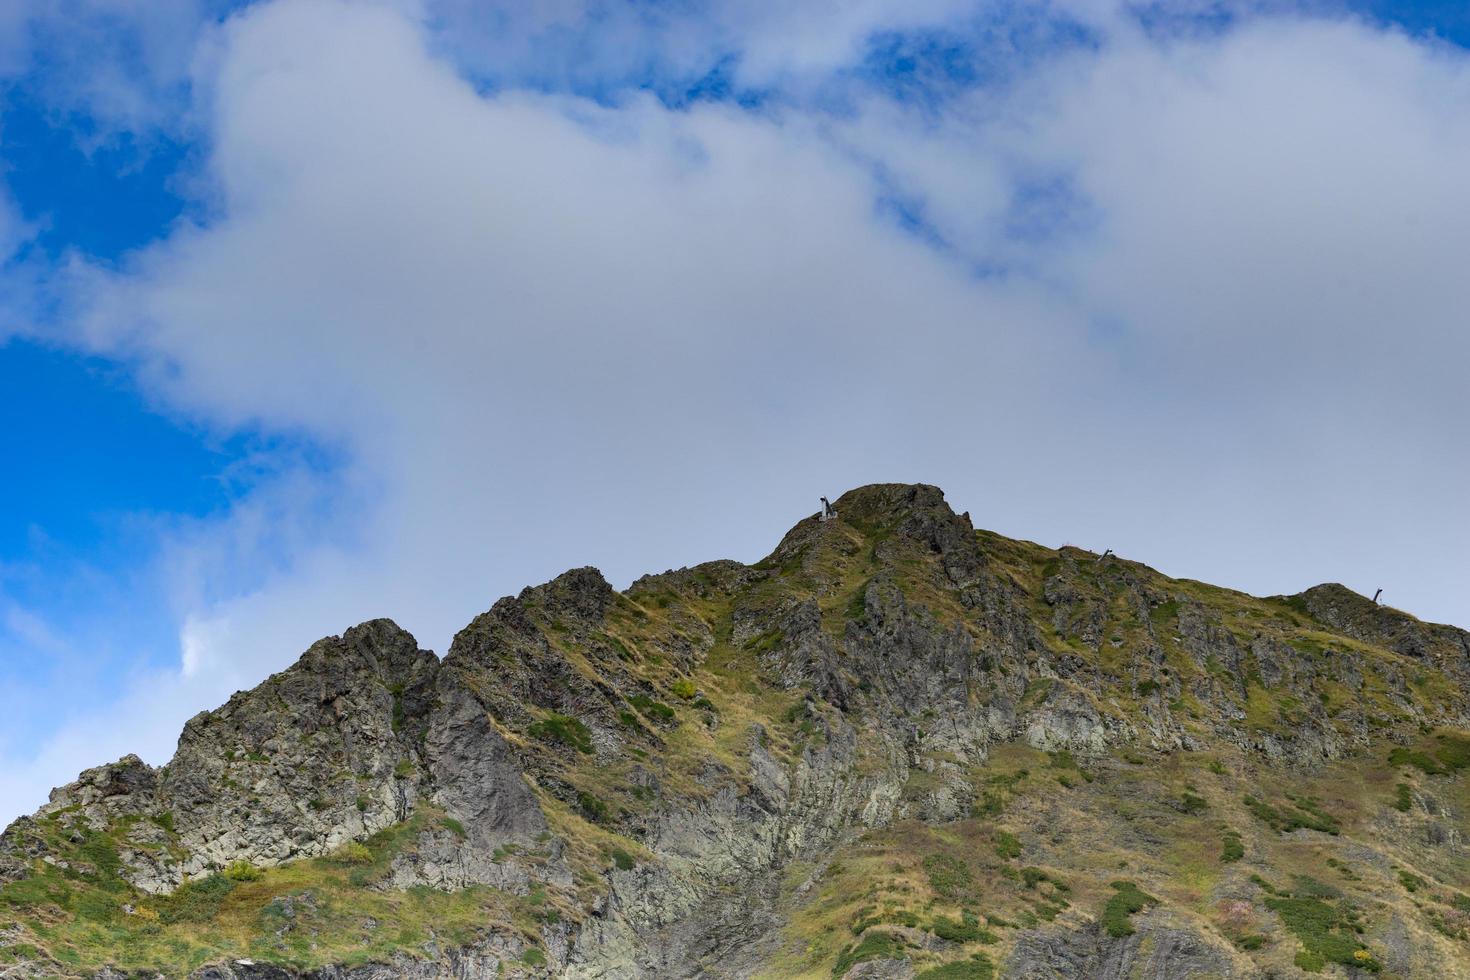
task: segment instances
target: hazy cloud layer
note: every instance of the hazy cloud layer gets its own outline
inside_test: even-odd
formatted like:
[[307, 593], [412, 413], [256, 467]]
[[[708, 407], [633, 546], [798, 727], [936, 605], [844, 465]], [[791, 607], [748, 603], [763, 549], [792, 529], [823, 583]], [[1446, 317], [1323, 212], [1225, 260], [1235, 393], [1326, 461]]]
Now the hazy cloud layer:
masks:
[[[198, 125], [208, 135], [206, 224], [185, 226], [115, 270], [72, 269], [67, 342], [136, 363], [154, 394], [212, 427], [301, 431], [342, 451], [342, 467], [294, 469], [239, 505], [229, 519], [172, 531], [160, 574], [172, 583], [181, 632], [179, 669], [144, 677], [111, 709], [75, 723], [35, 756], [13, 750], [0, 793], [18, 812], [77, 769], [134, 749], [162, 762], [183, 718], [287, 663], [313, 639], [374, 615], [391, 615], [436, 650], [494, 598], [578, 564], [598, 564], [619, 587], [640, 573], [722, 556], [754, 561], [823, 494], [876, 480], [935, 481], [982, 526], [1043, 541], [1111, 548], [1169, 571], [1269, 594], [1337, 578], [1429, 617], [1470, 623], [1464, 386], [1470, 151], [1466, 55], [1346, 21], [1259, 17], [1223, 33], [1147, 34], [1103, 3], [1069, 8], [1098, 42], [1048, 48], [1007, 79], [920, 104], [849, 85], [837, 113], [800, 99], [673, 108], [649, 95], [596, 101], [505, 84], [508, 69], [587, 15], [582, 5], [540, 7], [529, 27], [508, 7], [480, 33], [445, 28], [477, 5], [363, 4], [280, 0], [212, 29], [191, 59]], [[616, 30], [692, 73], [723, 48], [748, 49], [742, 84], [769, 86], [841, 74], [871, 33], [965, 17], [959, 6], [866, 4], [837, 26], [735, 4], [696, 24], [615, 19]]]

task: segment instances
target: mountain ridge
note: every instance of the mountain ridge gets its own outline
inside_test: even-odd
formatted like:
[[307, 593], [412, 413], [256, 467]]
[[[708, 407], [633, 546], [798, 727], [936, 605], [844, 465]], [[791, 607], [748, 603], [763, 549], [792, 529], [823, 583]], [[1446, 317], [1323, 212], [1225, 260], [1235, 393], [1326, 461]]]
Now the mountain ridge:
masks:
[[[804, 518], [757, 564], [718, 561], [643, 577], [619, 593], [594, 568], [577, 568], [497, 602], [460, 631], [441, 660], [385, 618], [315, 642], [293, 665], [186, 723], [174, 759], [155, 770], [133, 756], [88, 771], [0, 835], [0, 976], [894, 976], [1286, 976], [1323, 969], [1408, 976], [1466, 976], [1466, 874], [1460, 770], [1470, 764], [1470, 633], [1421, 621], [1328, 582], [1293, 596], [1260, 598], [1161, 575], [1133, 561], [979, 532], [931, 486], [880, 483], [842, 495], [835, 520]], [[1247, 854], [1210, 867], [1207, 901], [1169, 874], [1180, 829], [1235, 841]], [[1361, 847], [1422, 884], [1382, 871], [1392, 896], [1361, 872], [1322, 882], [1328, 848]], [[1078, 864], [1080, 844], [1118, 857], [1154, 893]], [[1230, 766], [1255, 779], [1283, 766], [1291, 778], [1273, 790], [1237, 791]], [[1341, 790], [1347, 772], [1403, 788], [1356, 799]], [[1056, 844], [1026, 818], [1048, 814], [1069, 832]], [[1140, 774], [1153, 774], [1169, 793], [1140, 789]], [[883, 869], [868, 868], [873, 850], [891, 855]]]

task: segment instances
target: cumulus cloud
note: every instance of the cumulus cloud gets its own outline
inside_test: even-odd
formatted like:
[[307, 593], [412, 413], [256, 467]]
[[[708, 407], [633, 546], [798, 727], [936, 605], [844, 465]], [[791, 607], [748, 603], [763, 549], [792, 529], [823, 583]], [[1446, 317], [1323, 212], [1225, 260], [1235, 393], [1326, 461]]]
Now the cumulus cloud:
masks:
[[[1454, 319], [1470, 297], [1452, 263], [1465, 252], [1466, 57], [1355, 23], [1289, 18], [1162, 40], [1079, 2], [1107, 42], [1054, 50], [1007, 83], [919, 109], [871, 94], [836, 116], [793, 104], [750, 110], [715, 102], [675, 110], [649, 96], [604, 103], [506, 86], [483, 92], [445, 44], [446, 7], [281, 0], [232, 18], [197, 61], [211, 220], [180, 228], [115, 271], [85, 270], [72, 280], [73, 343], [134, 363], [158, 398], [212, 427], [301, 432], [340, 451], [340, 466], [291, 468], [227, 517], [178, 532], [165, 554], [181, 626], [179, 670], [153, 676], [21, 767], [4, 797], [29, 803], [88, 747], [92, 761], [136, 747], [160, 762], [182, 718], [287, 663], [314, 638], [372, 615], [392, 615], [441, 653], [453, 631], [501, 595], [575, 565], [597, 563], [620, 586], [641, 572], [716, 557], [757, 558], [823, 494], [877, 479], [936, 481], [984, 527], [1111, 548], [1163, 568], [1260, 592], [1293, 591], [1331, 577], [1368, 590], [1383, 584], [1416, 613], [1469, 622], [1468, 528], [1455, 494], [1470, 472], [1456, 374], [1470, 343]], [[915, 22], [874, 4], [837, 32], [809, 30], [773, 5], [742, 33], [766, 80], [850, 62], [857, 37]], [[580, 6], [537, 8], [543, 34], [586, 14]], [[938, 3], [913, 15], [943, 20], [954, 10]]]

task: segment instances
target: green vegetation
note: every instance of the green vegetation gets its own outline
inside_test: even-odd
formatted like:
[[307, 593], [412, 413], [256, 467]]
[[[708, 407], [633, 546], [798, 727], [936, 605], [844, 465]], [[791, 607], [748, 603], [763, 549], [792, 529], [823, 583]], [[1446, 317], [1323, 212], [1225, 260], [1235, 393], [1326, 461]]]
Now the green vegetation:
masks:
[[608, 804], [591, 793], [584, 790], [579, 790], [576, 797], [578, 806], [582, 813], [589, 819], [597, 823], [605, 823], [611, 818], [611, 810]]
[[1240, 833], [1233, 831], [1226, 831], [1222, 838], [1222, 848], [1219, 860], [1223, 863], [1231, 863], [1241, 860], [1245, 853]]
[[394, 684], [389, 688], [393, 698], [391, 725], [391, 730], [396, 733], [400, 731], [406, 717], [403, 699], [403, 684]]
[[1405, 783], [1398, 783], [1396, 786], [1396, 798], [1394, 804], [1395, 809], [1404, 812], [1409, 812], [1413, 805], [1411, 793], [1411, 787]]
[[167, 924], [209, 922], [217, 916], [225, 899], [235, 887], [236, 881], [222, 875], [213, 875], [208, 877], [186, 883], [172, 893], [155, 900], [151, 906], [161, 922]]
[[931, 925], [929, 931], [939, 938], [956, 943], [979, 943], [992, 944], [1000, 940], [996, 934], [980, 926], [977, 918], [967, 912], [961, 920], [943, 917], [936, 918]]
[[1303, 797], [1291, 797], [1296, 806], [1284, 804], [1272, 805], [1252, 795], [1246, 795], [1243, 802], [1253, 814], [1279, 832], [1286, 833], [1299, 829], [1310, 829], [1334, 835], [1340, 834], [1341, 829], [1337, 820], [1322, 810], [1316, 801]]
[[564, 746], [589, 755], [593, 750], [591, 734], [588, 728], [577, 719], [551, 712], [546, 718], [532, 723], [528, 729], [528, 733], [539, 740]]
[[642, 694], [636, 694], [626, 698], [627, 702], [649, 719], [659, 722], [670, 722], [676, 718], [676, 711], [668, 705]]
[[632, 855], [622, 848], [615, 847], [610, 850], [609, 855], [615, 867], [620, 870], [631, 870], [635, 865], [635, 861]]
[[928, 876], [931, 887], [940, 897], [955, 900], [961, 898], [968, 892], [973, 882], [973, 877], [968, 867], [959, 859], [949, 854], [931, 854], [923, 860], [923, 867]]
[[[0, 951], [31, 947], [30, 956], [50, 956], [69, 974], [92, 975], [106, 965], [140, 975], [184, 976], [208, 963], [239, 956], [308, 970], [331, 964], [358, 965], [421, 949], [431, 936], [446, 944], [471, 943], [489, 922], [514, 923], [520, 913], [515, 898], [478, 886], [451, 893], [423, 887], [400, 891], [371, 888], [386, 875], [393, 858], [415, 848], [419, 834], [436, 821], [428, 807], [420, 815], [360, 842], [349, 842], [328, 856], [262, 869], [243, 861], [232, 862], [219, 873], [189, 881], [169, 894], [151, 896], [138, 892], [118, 876], [121, 866], [115, 834], [130, 826], [123, 820], [113, 832], [84, 834], [77, 844], [66, 843], [67, 832], [52, 820], [40, 822], [42, 833], [53, 834], [69, 862], [80, 862], [67, 869], [37, 863], [30, 877], [0, 887], [0, 922], [19, 924], [24, 940]], [[364, 916], [384, 924], [369, 934], [361, 929]], [[96, 869], [79, 875], [77, 867]]]
[[1327, 963], [1336, 963], [1376, 972], [1382, 967], [1356, 937], [1358, 925], [1355, 913], [1347, 903], [1329, 904], [1320, 898], [1274, 896], [1266, 899], [1266, 906], [1276, 912], [1284, 926], [1296, 936], [1301, 946], [1295, 958], [1297, 967], [1309, 972], [1320, 972]]
[[1022, 850], [1019, 839], [1014, 835], [1005, 831], [997, 831], [995, 838], [995, 854], [1004, 859], [1012, 859], [1020, 857]]
[[983, 953], [974, 953], [970, 959], [945, 964], [927, 969], [917, 975], [916, 980], [994, 980], [994, 967], [992, 961]]
[[842, 977], [854, 964], [877, 959], [895, 959], [905, 955], [906, 944], [902, 938], [895, 933], [884, 931], [870, 931], [844, 951], [838, 958], [832, 969], [833, 978]]
[[354, 865], [369, 864], [372, 860], [372, 853], [366, 845], [358, 842], [350, 842], [338, 848], [330, 858], [341, 864]]
[[250, 882], [259, 880], [262, 876], [262, 872], [247, 860], [237, 860], [229, 864], [223, 871], [223, 876], [233, 882]]
[[1101, 917], [1101, 922], [1106, 932], [1114, 938], [1120, 938], [1135, 933], [1130, 917], [1150, 905], [1157, 904], [1158, 900], [1140, 890], [1134, 883], [1127, 881], [1115, 881], [1110, 885], [1116, 892], [1105, 905]]
[[1435, 736], [1439, 746], [1429, 751], [1401, 746], [1393, 748], [1388, 755], [1389, 764], [1396, 766], [1414, 766], [1428, 775], [1448, 775], [1470, 768], [1470, 738], [1456, 735], [1442, 734]]

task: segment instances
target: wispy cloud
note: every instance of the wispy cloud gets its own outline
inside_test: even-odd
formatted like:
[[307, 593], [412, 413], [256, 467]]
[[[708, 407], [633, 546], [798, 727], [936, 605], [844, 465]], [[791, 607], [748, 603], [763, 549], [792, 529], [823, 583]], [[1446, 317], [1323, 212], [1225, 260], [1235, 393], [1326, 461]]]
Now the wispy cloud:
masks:
[[[161, 759], [181, 719], [290, 660], [313, 639], [372, 615], [392, 615], [436, 648], [499, 595], [589, 561], [620, 582], [649, 570], [720, 556], [755, 559], [822, 493], [877, 479], [938, 481], [981, 524], [1051, 542], [1082, 537], [1180, 572], [1270, 593], [1339, 577], [1368, 590], [1386, 582], [1425, 615], [1470, 620], [1461, 489], [1470, 473], [1456, 372], [1470, 353], [1462, 312], [1470, 133], [1461, 111], [1470, 77], [1465, 55], [1342, 18], [1253, 14], [1164, 31], [1107, 3], [1046, 6], [1046, 30], [1003, 31], [994, 7], [858, 4], [838, 23], [785, 6], [718, 5], [699, 19], [633, 5], [551, 7], [279, 1], [208, 28], [187, 85], [205, 145], [195, 186], [208, 214], [113, 267], [74, 266], [52, 337], [135, 365], [155, 398], [211, 430], [292, 431], [336, 450], [330, 466], [278, 459], [226, 515], [170, 527], [158, 561], [180, 632], [173, 666], [136, 675], [111, 708], [71, 722], [0, 793], [27, 804], [75, 764], [138, 747]], [[669, 96], [720, 64], [729, 84], [707, 99]], [[902, 41], [941, 28], [963, 52]]]

